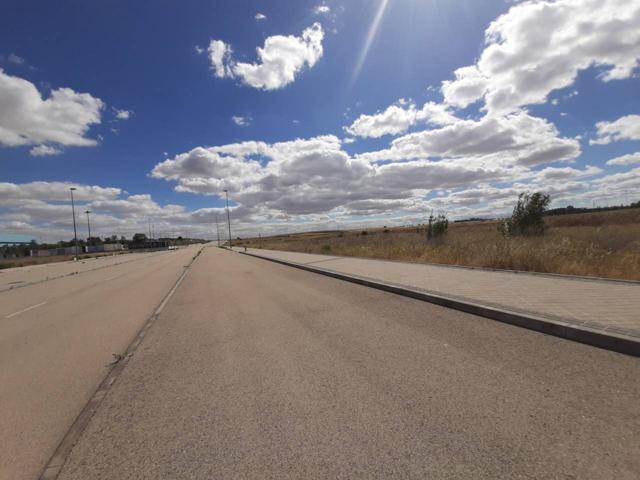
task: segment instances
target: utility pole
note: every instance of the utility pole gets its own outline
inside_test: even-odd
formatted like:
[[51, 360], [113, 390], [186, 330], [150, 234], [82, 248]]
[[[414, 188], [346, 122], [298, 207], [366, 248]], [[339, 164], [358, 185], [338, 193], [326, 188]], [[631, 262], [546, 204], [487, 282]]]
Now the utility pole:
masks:
[[149, 239], [151, 239], [152, 238], [151, 233], [151, 222], [149, 216], [148, 218], [148, 225]]
[[220, 246], [220, 235], [218, 219], [218, 215], [216, 215], [216, 219], [217, 235], [217, 244], [219, 248]]
[[88, 239], [92, 238], [91, 237], [90, 222], [90, 215], [91, 211], [89, 210], [87, 210], [83, 213], [85, 213], [87, 217], [88, 233]]
[[231, 235], [230, 216], [229, 209], [228, 190], [226, 189], [224, 190], [226, 197], [226, 206], [228, 221], [229, 244], [229, 248], [232, 249], [232, 239]]
[[76, 190], [76, 187], [70, 187], [71, 196], [72, 208], [73, 222], [74, 232], [75, 254], [74, 260], [77, 261], [78, 259], [78, 244], [77, 235], [76, 222], [75, 211], [74, 202], [73, 191]]

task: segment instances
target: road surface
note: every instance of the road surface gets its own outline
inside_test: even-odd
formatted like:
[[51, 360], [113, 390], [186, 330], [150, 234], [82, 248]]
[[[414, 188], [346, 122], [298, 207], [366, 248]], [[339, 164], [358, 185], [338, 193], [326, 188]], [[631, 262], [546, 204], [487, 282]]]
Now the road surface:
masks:
[[159, 255], [163, 255], [167, 251], [157, 251], [155, 252], [147, 252], [106, 255], [83, 259], [77, 262], [71, 261], [57, 262], [13, 268], [5, 269], [0, 270], [0, 292], [7, 290], [18, 288], [40, 282], [72, 275], [125, 263], [139, 261], [151, 257]]
[[[0, 291], [0, 480], [31, 480], [36, 478], [62, 438], [106, 374], [113, 354], [121, 353], [183, 272], [185, 266], [197, 252], [197, 246], [169, 252], [126, 255], [128, 262], [11, 290]], [[51, 270], [68, 272], [68, 265], [60, 265]], [[31, 272], [30, 277], [41, 271], [43, 267]]]
[[257, 478], [330, 478], [503, 479], [525, 478], [638, 479], [640, 474], [640, 360], [607, 351], [227, 251], [207, 247], [199, 257], [103, 401], [63, 468], [60, 479]]

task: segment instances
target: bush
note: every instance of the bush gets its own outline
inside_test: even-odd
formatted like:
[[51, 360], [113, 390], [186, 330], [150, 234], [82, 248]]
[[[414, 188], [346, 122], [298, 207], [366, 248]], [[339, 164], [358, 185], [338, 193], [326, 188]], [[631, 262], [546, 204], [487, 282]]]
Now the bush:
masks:
[[331, 250], [331, 246], [327, 244], [325, 244], [321, 246], [321, 251], [324, 253], [329, 253]]
[[435, 217], [431, 214], [428, 220], [427, 231], [427, 240], [441, 239], [447, 234], [448, 228], [448, 220], [445, 214], [441, 214]]
[[519, 196], [511, 217], [507, 220], [499, 224], [498, 229], [504, 236], [533, 235], [543, 235], [545, 227], [543, 216], [550, 202], [550, 196], [540, 192], [536, 192], [532, 194], [523, 191]]
[[362, 234], [363, 236], [368, 234], [368, 232], [364, 230], [361, 232], [361, 236]]

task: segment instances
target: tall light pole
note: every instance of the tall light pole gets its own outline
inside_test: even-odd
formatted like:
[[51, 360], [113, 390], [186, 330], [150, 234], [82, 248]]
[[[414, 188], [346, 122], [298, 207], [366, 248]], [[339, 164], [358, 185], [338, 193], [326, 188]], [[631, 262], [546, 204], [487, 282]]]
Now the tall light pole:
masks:
[[216, 218], [217, 236], [217, 244], [219, 248], [220, 246], [220, 235], [218, 219], [218, 215], [216, 213]]
[[90, 215], [91, 211], [89, 210], [87, 210], [83, 213], [85, 213], [87, 217], [88, 235], [88, 239], [92, 238], [91, 237], [90, 222]]
[[226, 189], [224, 190], [226, 197], [226, 208], [228, 220], [228, 224], [229, 242], [229, 248], [232, 249], [231, 229], [230, 224], [229, 202], [228, 199], [228, 190]]
[[74, 260], [78, 261], [78, 243], [77, 236], [76, 221], [75, 212], [74, 201], [73, 192], [77, 189], [74, 187], [70, 187], [71, 198], [72, 206], [73, 224], [74, 230], [75, 255], [75, 256]]

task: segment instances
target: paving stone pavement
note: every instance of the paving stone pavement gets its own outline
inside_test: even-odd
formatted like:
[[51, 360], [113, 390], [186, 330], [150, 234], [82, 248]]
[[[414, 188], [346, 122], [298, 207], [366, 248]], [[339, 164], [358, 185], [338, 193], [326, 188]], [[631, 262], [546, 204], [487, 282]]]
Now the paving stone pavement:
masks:
[[570, 323], [602, 331], [627, 335], [640, 338], [640, 283], [506, 271], [498, 271], [439, 265], [401, 262], [256, 249], [248, 249], [247, 253], [300, 264], [335, 272], [407, 287], [451, 298]]

